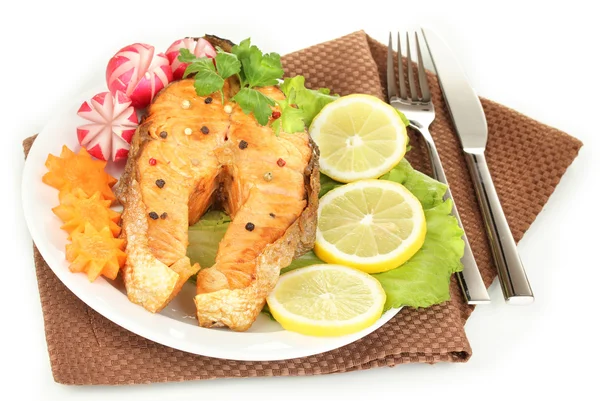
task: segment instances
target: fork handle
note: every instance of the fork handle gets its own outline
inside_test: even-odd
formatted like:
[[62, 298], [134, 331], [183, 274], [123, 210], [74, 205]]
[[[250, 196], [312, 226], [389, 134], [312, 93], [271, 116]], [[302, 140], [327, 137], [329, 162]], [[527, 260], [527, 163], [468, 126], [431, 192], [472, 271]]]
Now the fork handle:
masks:
[[498, 272], [501, 286], [505, 300], [509, 304], [528, 304], [534, 301], [534, 296], [521, 260], [518, 253], [517, 246], [507, 221], [489, 171], [483, 151], [477, 151], [473, 153], [465, 153], [467, 163], [473, 182], [483, 216], [493, 255]]
[[[464, 248], [464, 254], [461, 260], [464, 267], [462, 271], [457, 273], [458, 280], [466, 300], [468, 304], [485, 304], [490, 302], [490, 298], [485, 285], [483, 281], [468, 240], [465, 234], [463, 234]], [[434, 178], [448, 186], [444, 199], [452, 199], [452, 209], [451, 213], [455, 216], [460, 227], [464, 231], [463, 226], [444, 172], [441, 160], [434, 143], [431, 141], [426, 140], [427, 147], [431, 162]], [[423, 132], [426, 128], [418, 128]], [[426, 138], [431, 136], [424, 133]]]

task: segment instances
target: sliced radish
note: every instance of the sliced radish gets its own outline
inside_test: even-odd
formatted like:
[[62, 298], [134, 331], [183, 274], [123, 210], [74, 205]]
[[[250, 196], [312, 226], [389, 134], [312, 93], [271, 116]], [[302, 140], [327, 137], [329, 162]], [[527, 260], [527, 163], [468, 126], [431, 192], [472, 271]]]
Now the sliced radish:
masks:
[[179, 52], [181, 48], [185, 48], [189, 50], [198, 58], [204, 57], [213, 58], [216, 56], [216, 50], [205, 38], [186, 38], [175, 41], [168, 49], [165, 53], [171, 65], [174, 80], [178, 80], [182, 78], [188, 63], [183, 63], [178, 60]]
[[86, 148], [91, 155], [101, 160], [109, 160], [116, 161], [127, 157], [131, 140], [138, 125], [138, 118], [131, 101], [123, 92], [117, 91], [115, 96], [108, 92], [102, 92], [82, 104], [77, 113], [81, 117], [91, 122], [77, 128], [77, 134], [80, 145]]
[[150, 104], [155, 95], [167, 85], [173, 78], [169, 61], [163, 53], [155, 53], [153, 46], [140, 43], [136, 43], [120, 49], [110, 60], [107, 66], [106, 75], [107, 84], [110, 92], [115, 95], [117, 91], [122, 92], [130, 98], [134, 108], [143, 108]]

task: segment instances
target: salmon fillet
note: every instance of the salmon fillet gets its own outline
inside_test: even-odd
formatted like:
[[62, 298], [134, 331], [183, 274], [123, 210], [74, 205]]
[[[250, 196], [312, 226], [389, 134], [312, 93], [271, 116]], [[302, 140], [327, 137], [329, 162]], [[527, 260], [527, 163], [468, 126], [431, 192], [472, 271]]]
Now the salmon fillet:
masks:
[[[219, 246], [215, 266], [203, 266], [197, 277], [197, 294], [194, 299], [199, 325], [206, 327], [229, 327], [235, 330], [247, 330], [253, 323], [278, 279], [280, 270], [312, 247], [316, 228], [316, 211], [318, 200], [318, 151], [306, 132], [275, 135], [270, 127], [259, 125], [252, 115], [245, 114], [236, 103], [230, 101], [230, 84], [225, 85], [223, 103], [218, 92], [208, 99], [197, 95], [191, 79], [173, 82], [156, 96], [133, 139], [127, 166], [115, 192], [124, 206], [122, 225], [128, 259], [122, 272], [129, 299], [153, 312], [160, 311], [179, 291], [184, 283], [202, 267], [192, 264], [186, 255], [188, 226], [196, 223], [209, 207], [224, 209], [233, 219]], [[260, 90], [276, 99], [284, 96], [276, 87], [267, 87]]]

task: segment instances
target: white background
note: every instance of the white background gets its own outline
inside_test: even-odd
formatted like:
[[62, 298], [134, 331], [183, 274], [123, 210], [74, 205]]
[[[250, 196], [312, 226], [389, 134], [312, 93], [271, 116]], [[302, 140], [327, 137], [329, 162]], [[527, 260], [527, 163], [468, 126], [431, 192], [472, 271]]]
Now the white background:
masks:
[[[3, 140], [0, 159], [3, 175], [1, 251], [0, 399], [68, 400], [72, 399], [105, 400], [245, 399], [249, 398], [298, 399], [363, 399], [389, 393], [390, 399], [541, 399], [557, 396], [595, 398], [599, 354], [597, 292], [600, 280], [598, 261], [598, 139], [599, 80], [598, 45], [600, 21], [587, 2], [571, 1], [530, 3], [525, 1], [478, 2], [470, 5], [460, 1], [391, 1], [388, 7], [382, 1], [346, 2], [337, 7], [323, 1], [229, 2], [176, 1], [144, 2], [102, 0], [94, 2], [2, 2], [0, 9], [0, 114]], [[409, 365], [328, 376], [222, 380], [121, 387], [71, 387], [55, 384], [51, 374], [32, 257], [31, 242], [20, 207], [20, 190], [23, 159], [21, 140], [38, 131], [77, 94], [102, 80], [107, 59], [123, 45], [139, 41], [165, 47], [180, 36], [227, 33], [234, 42], [250, 35], [255, 43], [279, 41], [276, 48], [263, 49], [284, 53], [362, 29], [385, 42], [388, 30], [415, 29], [422, 25], [433, 27], [453, 49], [478, 93], [583, 140], [584, 148], [519, 246], [537, 300], [532, 306], [518, 307], [505, 305], [497, 282], [491, 287], [492, 305], [477, 308], [465, 327], [474, 352], [467, 364]]]

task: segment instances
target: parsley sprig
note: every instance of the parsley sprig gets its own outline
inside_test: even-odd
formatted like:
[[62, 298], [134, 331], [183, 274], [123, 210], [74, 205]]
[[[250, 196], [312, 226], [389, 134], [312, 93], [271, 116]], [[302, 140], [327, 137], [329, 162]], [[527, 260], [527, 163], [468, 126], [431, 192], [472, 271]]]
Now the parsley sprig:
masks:
[[267, 125], [272, 114], [272, 107], [277, 105], [281, 110], [281, 116], [273, 122], [272, 126], [277, 134], [282, 130], [289, 133], [303, 131], [322, 107], [337, 97], [329, 95], [328, 89], [311, 90], [304, 87], [304, 77], [286, 78], [280, 87], [286, 96], [285, 100], [277, 101], [256, 89], [261, 87], [278, 85], [284, 74], [279, 53], [264, 53], [247, 38], [238, 45], [233, 46], [229, 54], [218, 47], [214, 60], [206, 57], [197, 58], [187, 49], [180, 49], [179, 61], [189, 63], [184, 73], [184, 77], [195, 74], [194, 86], [198, 95], [205, 96], [219, 91], [224, 100], [223, 89], [225, 80], [235, 74], [240, 82], [240, 90], [232, 97], [233, 101], [239, 104], [245, 114], [252, 113], [258, 122], [262, 125]]

